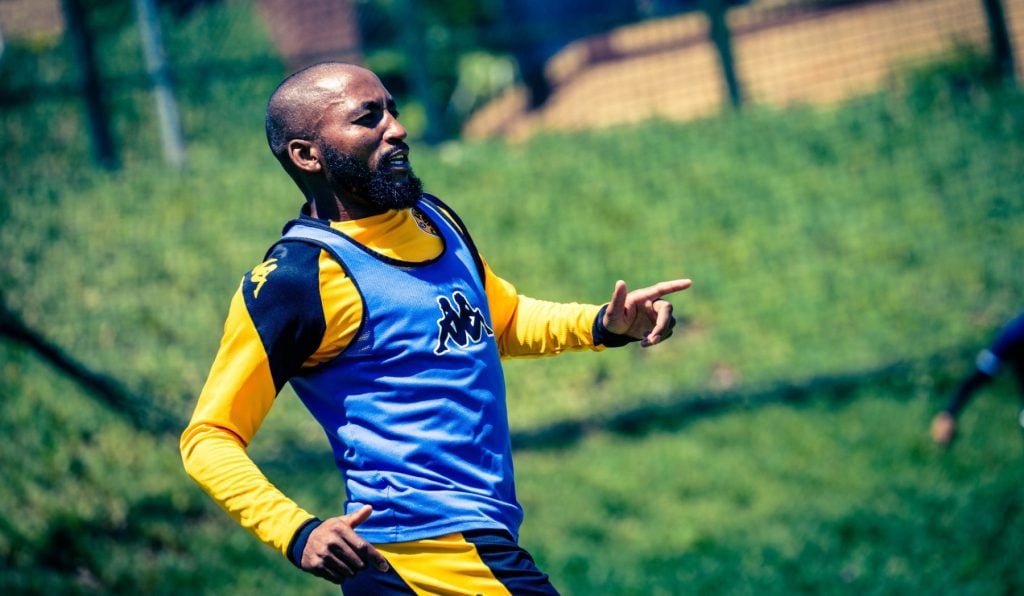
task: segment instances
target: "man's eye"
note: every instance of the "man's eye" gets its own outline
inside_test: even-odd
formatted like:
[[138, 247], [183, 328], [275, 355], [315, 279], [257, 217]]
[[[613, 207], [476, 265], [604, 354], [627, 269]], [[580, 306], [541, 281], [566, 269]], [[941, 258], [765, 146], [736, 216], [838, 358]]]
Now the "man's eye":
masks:
[[371, 112], [357, 118], [354, 122], [357, 124], [363, 125], [372, 126], [376, 124], [380, 117], [379, 113], [375, 112]]

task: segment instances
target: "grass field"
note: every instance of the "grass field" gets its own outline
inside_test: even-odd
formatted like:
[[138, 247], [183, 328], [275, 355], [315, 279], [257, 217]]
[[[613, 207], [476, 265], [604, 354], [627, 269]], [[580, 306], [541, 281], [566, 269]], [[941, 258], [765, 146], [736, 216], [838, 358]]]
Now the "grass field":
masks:
[[932, 407], [925, 395], [906, 395], [897, 389], [870, 387], [838, 402], [821, 395], [803, 406], [776, 405], [736, 412], [636, 437], [594, 436], [568, 452], [526, 453], [518, 459], [523, 499], [529, 513], [524, 539], [570, 594], [1014, 593], [1024, 587], [1024, 576], [1008, 555], [1021, 549], [1021, 458], [1024, 442], [1015, 424], [1011, 390], [987, 396], [965, 423], [970, 434], [949, 453], [936, 452], [924, 431]]
[[[805, 402], [733, 409], [635, 434], [594, 433], [568, 448], [520, 450], [517, 461], [520, 496], [528, 512], [522, 538], [565, 594], [777, 594], [1014, 593], [1024, 588], [1024, 580], [1017, 561], [1024, 522], [1020, 511], [1024, 441], [1014, 423], [1017, 407], [1012, 383], [1001, 382], [981, 395], [963, 419], [964, 434], [949, 453], [931, 447], [925, 429], [934, 405], [931, 394], [914, 385], [866, 387], [851, 395], [811, 394]], [[0, 534], [5, 566], [0, 582], [7, 593], [90, 593], [321, 594], [337, 593], [328, 583], [299, 573], [213, 508], [179, 469], [172, 442], [131, 431], [113, 413], [99, 410], [77, 390], [19, 351], [1, 347], [3, 358], [3, 478], [0, 505], [19, 514], [5, 517]], [[280, 486], [310, 506], [330, 511], [338, 487], [328, 456], [297, 461], [291, 449], [299, 439], [274, 441], [266, 434], [253, 453]], [[303, 450], [321, 446], [307, 438]], [[273, 415], [286, 414], [295, 401]]]
[[[683, 324], [674, 340], [653, 350], [628, 349], [507, 363], [511, 423], [519, 438], [517, 462], [520, 496], [528, 511], [522, 539], [567, 594], [1014, 593], [1022, 591], [1021, 438], [1013, 383], [1003, 378], [965, 412], [963, 437], [949, 453], [927, 442], [928, 419], [993, 331], [1020, 307], [1024, 211], [1024, 95], [980, 77], [976, 56], [962, 55], [900, 78], [900, 86], [829, 109], [753, 110], [686, 124], [656, 121], [602, 132], [539, 136], [523, 144], [480, 142], [414, 148], [413, 163], [429, 189], [460, 210], [490, 265], [527, 295], [556, 300], [605, 301], [616, 278], [643, 285], [666, 277], [691, 276], [695, 286], [676, 300]], [[298, 207], [298, 197], [264, 145], [260, 130], [262, 103], [274, 78], [267, 76], [233, 96], [228, 82], [183, 91], [191, 125], [190, 169], [176, 174], [158, 163], [139, 98], [120, 97], [125, 167], [106, 174], [89, 168], [73, 106], [45, 102], [3, 112], [5, 175], [0, 206], [0, 278], [5, 306], [84, 365], [118, 379], [146, 406], [188, 417], [216, 348], [230, 294]], [[15, 593], [336, 594], [330, 585], [302, 573], [240, 529], [183, 475], [174, 427], [152, 434], [72, 383], [18, 343], [0, 342], [0, 508], [0, 591]], [[252, 455], [283, 490], [320, 516], [334, 514], [343, 496], [321, 433], [286, 389], [253, 446]], [[687, 402], [709, 405], [686, 414]]]

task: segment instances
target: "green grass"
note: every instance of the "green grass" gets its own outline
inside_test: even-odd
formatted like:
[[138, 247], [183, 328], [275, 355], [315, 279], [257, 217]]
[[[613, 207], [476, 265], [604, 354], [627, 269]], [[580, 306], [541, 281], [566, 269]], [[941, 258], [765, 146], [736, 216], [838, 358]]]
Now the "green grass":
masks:
[[[599, 132], [542, 136], [522, 144], [479, 142], [414, 148], [413, 163], [431, 191], [459, 209], [491, 266], [529, 296], [603, 303], [618, 277], [635, 286], [682, 275], [693, 278], [695, 287], [674, 299], [683, 323], [673, 341], [651, 350], [629, 349], [507, 363], [511, 423], [518, 433], [579, 420], [590, 432], [518, 452], [519, 494], [528, 511], [522, 539], [567, 594], [1021, 592], [1021, 434], [1015, 427], [1014, 387], [1005, 379], [979, 397], [964, 416], [964, 436], [951, 452], [938, 452], [927, 441], [928, 418], [994, 330], [1020, 307], [1024, 211], [1024, 95], [985, 83], [971, 60], [959, 60], [901, 78], [890, 90], [831, 109], [751, 110], [688, 124], [657, 122]], [[188, 416], [213, 357], [231, 293], [299, 207], [299, 195], [264, 146], [261, 107], [277, 76], [215, 77], [183, 86], [190, 168], [172, 173], [159, 163], [147, 96], [126, 91], [115, 95], [124, 169], [108, 174], [90, 168], [75, 105], [48, 101], [0, 111], [4, 167], [0, 190], [0, 285], [6, 306], [76, 358], [182, 418]], [[17, 345], [0, 343], [0, 456], [0, 590], [22, 593], [337, 593], [328, 584], [299, 572], [220, 512], [181, 471], [175, 437], [142, 433]], [[252, 448], [252, 455], [283, 490], [320, 515], [334, 515], [343, 496], [322, 435], [289, 390], [284, 391]], [[244, 21], [243, 5], [229, 2], [228, 17], [209, 8], [170, 38], [190, 61], [218, 53], [243, 61], [266, 51], [265, 39], [241, 26], [218, 37], [208, 33]], [[690, 398], [739, 398], [707, 415], [642, 420], [630, 433], [613, 433], [606, 421], [620, 414], [655, 411]], [[133, 41], [129, 30], [109, 38], [107, 56], [123, 56]], [[34, 72], [60, 79], [59, 59], [43, 57]], [[865, 373], [902, 360], [913, 364], [904, 375]], [[827, 379], [846, 373], [856, 381], [838, 384]], [[788, 387], [808, 382], [796, 401]], [[127, 73], [132, 61], [108, 67]]]
[[964, 434], [948, 453], [931, 446], [926, 429], [934, 406], [926, 393], [906, 394], [896, 388], [866, 388], [838, 402], [821, 393], [805, 405], [775, 405], [739, 411], [637, 436], [594, 435], [568, 451], [522, 453], [517, 461], [522, 499], [528, 511], [523, 538], [567, 594], [990, 593], [1024, 588], [1024, 578], [1010, 553], [1018, 552], [1023, 519], [1020, 508], [1024, 439], [1016, 426], [1014, 388], [1008, 384], [983, 394], [964, 419]]
[[[690, 418], [636, 434], [593, 433], [568, 447], [519, 452], [517, 462], [520, 499], [528, 511], [521, 538], [565, 594], [973, 593], [1014, 592], [1024, 589], [1024, 579], [1016, 560], [1024, 523], [1021, 510], [1024, 439], [1016, 425], [1015, 387], [1007, 378], [981, 393], [963, 418], [961, 436], [950, 451], [935, 450], [927, 438], [927, 427], [935, 397], [920, 379], [909, 385], [866, 387], [848, 396], [814, 392], [803, 402], [724, 410], [714, 417]], [[4, 399], [0, 506], [19, 515], [5, 516], [0, 537], [4, 566], [0, 587], [18, 593], [169, 593], [241, 594], [271, 591], [282, 594], [334, 594], [336, 590], [320, 580], [298, 573], [277, 554], [259, 544], [208, 502], [179, 470], [173, 442], [134, 432], [109, 411], [98, 410], [75, 386], [61, 380], [21, 351], [0, 347], [5, 364], [0, 379]], [[287, 445], [311, 448], [321, 443], [298, 428], [290, 439], [258, 442], [254, 455], [280, 487], [319, 511], [330, 511], [339, 487], [328, 456], [297, 461]], [[276, 417], [296, 405], [291, 401], [270, 415]]]

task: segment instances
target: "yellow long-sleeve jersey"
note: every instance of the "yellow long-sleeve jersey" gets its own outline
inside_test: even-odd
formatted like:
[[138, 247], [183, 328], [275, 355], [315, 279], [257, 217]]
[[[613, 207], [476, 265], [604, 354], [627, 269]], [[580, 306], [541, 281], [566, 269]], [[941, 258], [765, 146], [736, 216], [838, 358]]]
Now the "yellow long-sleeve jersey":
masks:
[[[186, 470], [237, 522], [286, 556], [297, 531], [314, 516], [276, 488], [246, 453], [248, 447], [284, 384], [296, 374], [336, 358], [354, 339], [363, 318], [363, 305], [356, 285], [330, 253], [313, 245], [292, 242], [277, 245], [260, 264], [245, 275], [231, 302], [221, 343], [190, 422], [180, 438], [180, 449]], [[600, 350], [593, 337], [593, 327], [599, 305], [547, 302], [519, 295], [513, 285], [499, 277], [481, 260], [494, 333], [502, 357], [537, 356], [584, 349]], [[405, 262], [426, 262], [438, 256], [445, 247], [430, 223], [414, 209], [396, 210], [364, 219], [331, 223], [332, 227], [385, 258]]]

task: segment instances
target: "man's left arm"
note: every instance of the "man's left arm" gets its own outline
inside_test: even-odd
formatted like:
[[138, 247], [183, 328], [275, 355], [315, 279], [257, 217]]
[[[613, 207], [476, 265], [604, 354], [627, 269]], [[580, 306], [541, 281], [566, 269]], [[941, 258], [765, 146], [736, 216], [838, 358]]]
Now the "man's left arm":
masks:
[[672, 305], [662, 297], [689, 287], [690, 280], [666, 281], [640, 290], [628, 291], [624, 282], [617, 282], [610, 301], [604, 305], [550, 302], [519, 295], [512, 284], [497, 276], [485, 263], [486, 288], [495, 332], [501, 354], [506, 357], [552, 355], [567, 351], [577, 351], [586, 349], [601, 350], [607, 347], [615, 347], [638, 341], [645, 347], [659, 343], [671, 335], [675, 321], [672, 315]]

